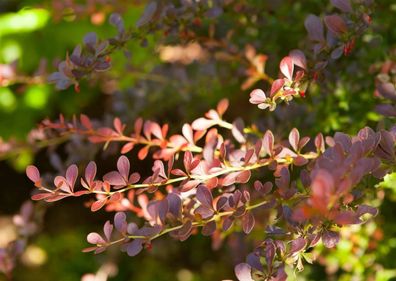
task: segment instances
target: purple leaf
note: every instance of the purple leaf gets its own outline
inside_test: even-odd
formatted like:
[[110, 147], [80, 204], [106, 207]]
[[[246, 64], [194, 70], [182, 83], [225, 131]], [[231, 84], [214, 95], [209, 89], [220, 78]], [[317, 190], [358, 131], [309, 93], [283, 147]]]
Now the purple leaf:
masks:
[[135, 256], [141, 252], [143, 248], [143, 240], [141, 239], [136, 239], [126, 245], [126, 250], [128, 255], [131, 256]]
[[206, 236], [210, 236], [211, 235], [215, 232], [216, 228], [216, 223], [215, 221], [211, 221], [207, 223], [203, 226], [202, 231], [202, 235]]
[[199, 202], [204, 206], [212, 208], [213, 206], [213, 198], [211, 193], [209, 189], [206, 187], [202, 185], [197, 188], [196, 197]]
[[331, 0], [332, 5], [339, 9], [343, 12], [347, 13], [351, 13], [353, 11], [352, 8], [351, 4], [349, 0]]
[[169, 211], [175, 218], [179, 218], [181, 214], [182, 202], [180, 196], [174, 193], [170, 193], [166, 197], [168, 201]]
[[105, 236], [108, 242], [109, 240], [110, 242], [112, 233], [113, 229], [113, 225], [109, 222], [111, 221], [106, 221], [106, 222], [103, 229], [104, 231]]
[[83, 40], [84, 44], [88, 45], [93, 46], [97, 43], [97, 36], [95, 32], [91, 32], [86, 34]]
[[144, 11], [142, 16], [139, 19], [136, 24], [136, 27], [140, 27], [149, 23], [152, 19], [157, 10], [157, 3], [155, 2], [150, 2], [146, 7]]
[[338, 233], [337, 233], [333, 231], [329, 231], [327, 230], [323, 232], [322, 236], [322, 240], [326, 248], [331, 248], [335, 247], [337, 243], [338, 243], [340, 238]]
[[251, 212], [247, 212], [242, 218], [242, 224], [243, 230], [245, 234], [249, 234], [253, 228], [255, 224], [255, 219], [252, 213]]
[[314, 15], [309, 15], [306, 19], [304, 23], [306, 29], [311, 40], [321, 42], [325, 41], [324, 36], [323, 24], [320, 18]]
[[127, 229], [126, 214], [123, 212], [117, 212], [114, 217], [114, 225], [117, 230], [121, 233], [126, 233]]
[[299, 252], [304, 249], [307, 244], [306, 240], [304, 238], [300, 237], [299, 238], [292, 240], [291, 244], [290, 253], [293, 254]]
[[237, 265], [234, 270], [235, 274], [239, 281], [255, 281], [252, 279], [251, 272], [252, 268], [251, 267], [249, 264], [245, 263], [241, 263]]
[[391, 83], [382, 83], [377, 86], [377, 89], [381, 96], [382, 96], [393, 101], [396, 101], [396, 91], [395, 86]]

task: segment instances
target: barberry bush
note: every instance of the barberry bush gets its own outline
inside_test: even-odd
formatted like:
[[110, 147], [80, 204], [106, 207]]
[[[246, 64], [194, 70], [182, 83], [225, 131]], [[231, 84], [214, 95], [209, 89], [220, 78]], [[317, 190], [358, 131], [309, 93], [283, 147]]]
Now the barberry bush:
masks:
[[[288, 280], [303, 278], [319, 264], [325, 265], [327, 276], [346, 273], [342, 278], [361, 278], [383, 280], [396, 274], [379, 258], [352, 262], [343, 261], [342, 251], [346, 248], [352, 258], [364, 257], [378, 249], [382, 234], [380, 209], [388, 190], [395, 190], [396, 154], [395, 60], [385, 36], [380, 40], [378, 35], [390, 31], [385, 23], [386, 7], [396, 8], [391, 2], [383, 5], [367, 0], [333, 0], [321, 4], [310, 0], [306, 8], [304, 3], [229, 0], [225, 1], [145, 1], [137, 20], [130, 24], [121, 4], [109, 7], [107, 1], [97, 1], [95, 16], [107, 17], [112, 36], [104, 37], [91, 30], [79, 39], [80, 43], [69, 49], [53, 73], [43, 72], [28, 79], [15, 71], [0, 80], [5, 86], [50, 82], [57, 89], [80, 97], [97, 88], [108, 95], [95, 98], [102, 107], [93, 118], [88, 111], [61, 115], [57, 118], [46, 118], [29, 133], [28, 141], [14, 140], [3, 143], [2, 155], [7, 158], [16, 150], [47, 151], [54, 173], [47, 164], [26, 166], [26, 174], [34, 186], [31, 196], [35, 206], [29, 201], [13, 219], [20, 237], [0, 250], [0, 270], [10, 277], [18, 269], [17, 260], [45, 220], [41, 211], [53, 202], [57, 205], [75, 200], [92, 211], [91, 220], [98, 214], [108, 213], [102, 227], [91, 229], [86, 238], [87, 246], [81, 251], [104, 255], [116, 249], [136, 260], [152, 249], [166, 247], [159, 240], [174, 244], [206, 235], [215, 249], [229, 246], [234, 276], [222, 276], [242, 281], [261, 280]], [[83, 17], [92, 12], [88, 6], [72, 4], [73, 17]], [[82, 280], [98, 280], [101, 270], [96, 274], [85, 275]], [[101, 267], [107, 277], [115, 274], [107, 267]], [[350, 238], [357, 237], [367, 244], [362, 245]], [[382, 274], [365, 267], [372, 266], [382, 270]], [[137, 3], [131, 5], [132, 11], [142, 6]], [[203, 250], [191, 248], [190, 255]]]

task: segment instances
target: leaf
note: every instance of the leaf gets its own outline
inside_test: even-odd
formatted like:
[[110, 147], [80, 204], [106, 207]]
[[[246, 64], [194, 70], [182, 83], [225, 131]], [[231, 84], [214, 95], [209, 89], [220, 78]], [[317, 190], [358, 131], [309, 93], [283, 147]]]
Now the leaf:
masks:
[[88, 45], [93, 46], [97, 43], [97, 36], [95, 32], [90, 32], [85, 35], [83, 40], [84, 44]]
[[323, 232], [322, 236], [322, 240], [324, 244], [324, 246], [328, 248], [332, 248], [336, 246], [336, 245], [339, 241], [340, 237], [339, 234], [333, 231], [329, 231], [327, 230]]
[[122, 155], [123, 156], [120, 156], [117, 162], [117, 167], [120, 174], [125, 180], [126, 181], [128, 180], [130, 168], [130, 164], [129, 160], [126, 156]]
[[29, 179], [36, 184], [37, 182], [38, 184], [41, 180], [41, 178], [39, 170], [35, 166], [31, 165], [28, 165], [26, 169], [26, 174]]
[[215, 221], [211, 221], [207, 223], [203, 226], [202, 230], [202, 234], [205, 236], [209, 236], [213, 234], [215, 232], [216, 228], [216, 223]]
[[336, 14], [332, 14], [334, 15], [329, 15], [324, 17], [324, 21], [328, 29], [336, 35], [339, 36], [342, 34], [347, 32], [348, 28], [343, 18], [340, 16]]
[[141, 252], [143, 248], [143, 240], [141, 239], [136, 239], [131, 242], [127, 244], [126, 249], [128, 255], [131, 256], [135, 256]]
[[110, 184], [116, 186], [122, 186], [126, 185], [126, 182], [124, 178], [122, 177], [120, 173], [116, 171], [113, 171], [108, 173], [103, 176], [103, 180], [108, 182]]
[[264, 135], [263, 140], [263, 147], [265, 151], [265, 153], [271, 156], [272, 158], [273, 154], [274, 140], [274, 136], [272, 132], [269, 130], [268, 129]]
[[395, 86], [391, 83], [382, 83], [378, 85], [376, 87], [380, 95], [384, 97], [393, 101], [396, 101], [396, 91]]
[[250, 97], [249, 102], [253, 104], [257, 104], [264, 103], [266, 100], [266, 96], [263, 90], [259, 89], [255, 89], [250, 93]]
[[131, 142], [129, 142], [124, 145], [123, 146], [121, 150], [121, 154], [125, 154], [132, 150], [134, 147], [135, 143]]
[[98, 211], [99, 210], [106, 204], [107, 200], [107, 198], [103, 199], [102, 199], [94, 202], [91, 206], [91, 211], [94, 212]]
[[293, 254], [297, 253], [304, 249], [306, 247], [307, 243], [305, 239], [301, 237], [300, 237], [291, 241], [291, 244], [290, 253]]
[[272, 97], [278, 92], [280, 91], [278, 90], [281, 90], [285, 82], [284, 79], [276, 79], [272, 84], [271, 86], [270, 97]]
[[290, 81], [294, 80], [293, 79], [294, 65], [292, 60], [291, 57], [287, 56], [283, 58], [280, 63], [280, 69], [283, 75]]
[[68, 168], [66, 172], [66, 180], [68, 183], [70, 187], [70, 191], [73, 192], [75, 183], [78, 175], [78, 169], [76, 165], [74, 164], [69, 167]]
[[105, 224], [103, 229], [104, 231], [105, 236], [108, 242], [109, 241], [111, 240], [111, 236], [113, 231], [113, 226], [108, 219]]
[[136, 24], [136, 27], [141, 27], [149, 23], [152, 19], [157, 10], [157, 3], [155, 2], [150, 2], [146, 7], [144, 11], [142, 16], [139, 19]]
[[206, 130], [211, 127], [215, 125], [217, 122], [213, 120], [210, 120], [202, 117], [197, 119], [191, 125], [194, 130]]
[[293, 64], [305, 70], [307, 70], [307, 65], [306, 58], [304, 54], [301, 50], [295, 49], [289, 52], [289, 57], [291, 57]]
[[114, 225], [117, 230], [121, 233], [126, 233], [128, 224], [127, 225], [126, 218], [126, 214], [123, 212], [117, 212], [114, 217]]
[[349, 0], [331, 0], [332, 5], [341, 10], [342, 12], [349, 13], [353, 12], [351, 4]]
[[321, 42], [325, 41], [324, 34], [323, 25], [321, 20], [318, 16], [310, 14], [306, 19], [304, 23], [306, 29], [311, 40]]
[[197, 188], [196, 197], [197, 199], [202, 205], [207, 206], [212, 208], [213, 202], [213, 198], [211, 193], [208, 188], [202, 185], [201, 185]]
[[97, 167], [95, 162], [91, 161], [90, 161], [85, 170], [85, 179], [87, 180], [88, 184], [92, 183], [96, 175], [97, 171]]
[[295, 128], [293, 128], [290, 133], [289, 136], [289, 142], [292, 147], [295, 151], [298, 151], [299, 149], [299, 142], [300, 138], [299, 131]]
[[228, 99], [222, 99], [218, 104], [216, 110], [219, 114], [221, 116], [225, 113], [228, 108], [229, 104], [229, 103]]
[[101, 244], [106, 244], [106, 242], [99, 234], [95, 232], [92, 232], [87, 235], [87, 241], [88, 243], [96, 245]]
[[190, 144], [194, 144], [194, 139], [192, 127], [188, 124], [184, 124], [182, 128], [182, 133], [183, 135]]
[[252, 213], [251, 212], [247, 212], [242, 218], [242, 224], [243, 230], [245, 234], [249, 234], [253, 228], [255, 224], [255, 219]]
[[255, 281], [252, 279], [251, 270], [252, 270], [250, 265], [246, 263], [241, 263], [237, 265], [234, 270], [235, 274], [239, 281]]

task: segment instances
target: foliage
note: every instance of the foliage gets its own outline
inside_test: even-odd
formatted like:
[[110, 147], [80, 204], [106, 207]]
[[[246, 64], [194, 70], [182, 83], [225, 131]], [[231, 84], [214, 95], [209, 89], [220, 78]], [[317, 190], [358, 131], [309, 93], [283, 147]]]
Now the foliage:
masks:
[[[371, 16], [382, 8], [367, 0], [332, 0], [328, 6], [309, 4], [320, 16], [315, 15], [300, 5], [273, 1], [148, 1], [133, 26], [116, 6], [108, 14], [110, 36], [101, 36], [89, 30], [78, 45], [58, 64], [56, 72], [39, 71], [33, 76], [20, 74], [15, 63], [2, 64], [0, 97], [6, 109], [17, 103], [10, 89], [21, 84], [29, 87], [24, 100], [33, 108], [42, 108], [43, 104], [29, 97], [29, 91], [41, 92], [43, 81], [54, 83], [57, 89], [66, 90], [72, 85], [78, 100], [85, 99], [89, 110], [88, 89], [100, 88], [105, 93], [113, 93], [110, 108], [106, 106], [93, 118], [72, 109], [57, 120], [48, 117], [29, 133], [27, 141], [11, 139], [0, 143], [0, 153], [6, 158], [24, 151], [37, 151], [47, 147], [55, 174], [42, 173], [49, 168], [47, 164], [27, 165], [26, 175], [35, 185], [31, 198], [40, 204], [67, 200], [74, 197], [91, 198], [83, 202], [93, 213], [102, 210], [113, 213], [104, 224], [102, 232], [92, 232], [87, 235], [88, 248], [83, 251], [99, 254], [117, 247], [131, 257], [153, 248], [161, 236], [169, 235], [174, 240], [184, 241], [200, 233], [211, 238], [213, 249], [232, 242], [235, 236], [244, 233], [242, 243], [251, 253], [233, 249], [235, 277], [239, 280], [281, 280], [313, 273], [310, 265], [316, 261], [326, 266], [327, 274], [332, 275], [340, 268], [354, 276], [374, 276], [379, 280], [393, 274], [391, 270], [381, 275], [364, 268], [375, 263], [369, 258], [342, 263], [349, 249], [370, 257], [371, 249], [379, 248], [380, 223], [374, 220], [384, 199], [377, 190], [394, 189], [396, 127], [394, 123], [396, 94], [393, 57], [385, 60], [361, 42], [375, 43], [375, 32], [383, 26], [380, 18], [372, 20]], [[18, 238], [0, 251], [0, 270], [10, 276], [29, 239], [37, 233], [40, 217], [30, 222], [34, 213], [31, 203], [26, 203], [15, 223], [19, 225]], [[308, 41], [297, 26], [284, 26], [278, 16], [284, 17], [289, 24], [297, 19], [307, 31]], [[270, 40], [268, 31], [261, 30], [260, 25], [275, 27], [280, 40]], [[75, 17], [84, 17], [89, 8], [74, 3]], [[233, 93], [250, 90], [250, 95], [225, 95], [230, 88]], [[346, 242], [355, 234], [366, 243]], [[111, 268], [104, 266], [106, 276], [113, 276]], [[94, 280], [96, 274], [89, 274], [82, 280]], [[203, 117], [197, 114], [215, 105]], [[368, 70], [375, 76], [367, 83]], [[159, 60], [150, 54], [155, 50], [159, 53]], [[31, 29], [42, 28], [44, 20]], [[106, 17], [108, 10], [95, 13]], [[19, 27], [14, 32], [30, 32]], [[204, 84], [214, 90], [210, 95]], [[26, 12], [18, 12], [18, 17], [26, 16]], [[97, 5], [107, 7], [107, 0]], [[255, 111], [252, 104], [265, 111]], [[300, 12], [291, 15], [289, 8]], [[34, 225], [34, 232], [25, 230]]]

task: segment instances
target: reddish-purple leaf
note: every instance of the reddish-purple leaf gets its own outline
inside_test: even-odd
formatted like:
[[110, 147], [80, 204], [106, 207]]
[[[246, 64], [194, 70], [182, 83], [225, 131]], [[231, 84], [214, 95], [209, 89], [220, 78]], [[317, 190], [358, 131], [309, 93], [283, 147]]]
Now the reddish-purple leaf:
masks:
[[66, 180], [70, 187], [72, 193], [74, 188], [74, 187], [78, 174], [78, 169], [76, 165], [74, 164], [67, 169], [66, 174]]
[[198, 200], [202, 205], [210, 207], [213, 207], [213, 198], [211, 193], [209, 189], [206, 187], [202, 185], [197, 188], [196, 196]]
[[299, 142], [300, 138], [299, 131], [295, 128], [293, 128], [290, 133], [289, 136], [289, 142], [292, 147], [295, 151], [298, 151], [299, 147]]
[[283, 78], [279, 79], [277, 79], [272, 83], [271, 87], [270, 96], [272, 97], [278, 92], [280, 91], [278, 90], [281, 90], [285, 82]]
[[376, 87], [380, 95], [384, 97], [393, 101], [396, 101], [396, 91], [395, 87], [392, 83], [386, 82], [388, 83], [381, 83]]
[[222, 227], [223, 231], [227, 231], [233, 224], [234, 220], [233, 217], [229, 216], [227, 217], [223, 220], [223, 222]]
[[324, 246], [328, 248], [332, 248], [336, 246], [339, 241], [340, 237], [339, 234], [333, 231], [325, 230], [322, 235], [322, 239]]
[[96, 175], [97, 169], [96, 163], [92, 161], [90, 161], [85, 170], [85, 179], [87, 180], [88, 184], [91, 184], [93, 181]]
[[378, 209], [374, 207], [366, 205], [362, 204], [364, 205], [359, 205], [356, 212], [359, 217], [366, 214], [371, 214], [372, 216], [376, 216], [378, 213]]
[[250, 265], [246, 263], [241, 263], [237, 265], [234, 270], [235, 272], [235, 274], [239, 281], [255, 281], [252, 279], [251, 270], [252, 270]]
[[300, 237], [293, 240], [292, 240], [291, 244], [290, 253], [293, 254], [297, 253], [304, 249], [306, 247], [307, 243], [305, 239], [301, 237]]
[[347, 32], [348, 28], [343, 18], [340, 16], [336, 14], [332, 14], [334, 15], [329, 15], [324, 17], [324, 21], [328, 29], [336, 35], [338, 36], [342, 34]]
[[247, 212], [242, 218], [242, 224], [243, 230], [245, 234], [249, 234], [253, 228], [255, 224], [255, 219], [252, 213], [251, 212]]
[[122, 177], [127, 181], [128, 180], [130, 168], [130, 164], [129, 160], [126, 156], [122, 155], [123, 156], [120, 156], [117, 162], [117, 168]]
[[116, 171], [113, 171], [108, 173], [103, 176], [103, 180], [108, 182], [110, 184], [116, 186], [123, 186], [127, 184], [127, 183], [123, 177], [122, 177], [120, 173]]
[[295, 49], [289, 52], [289, 57], [291, 57], [293, 64], [305, 70], [307, 69], [307, 65], [306, 58], [304, 54], [301, 50]]
[[290, 81], [294, 80], [293, 79], [294, 65], [291, 57], [287, 56], [283, 58], [280, 63], [280, 69], [283, 75]]
[[39, 171], [36, 166], [30, 165], [26, 167], [26, 174], [29, 179], [36, 184], [37, 182], [38, 184], [41, 180], [41, 177]]
[[203, 226], [202, 231], [202, 235], [206, 236], [210, 236], [211, 235], [215, 232], [216, 228], [216, 223], [215, 221], [211, 221], [207, 223]]

